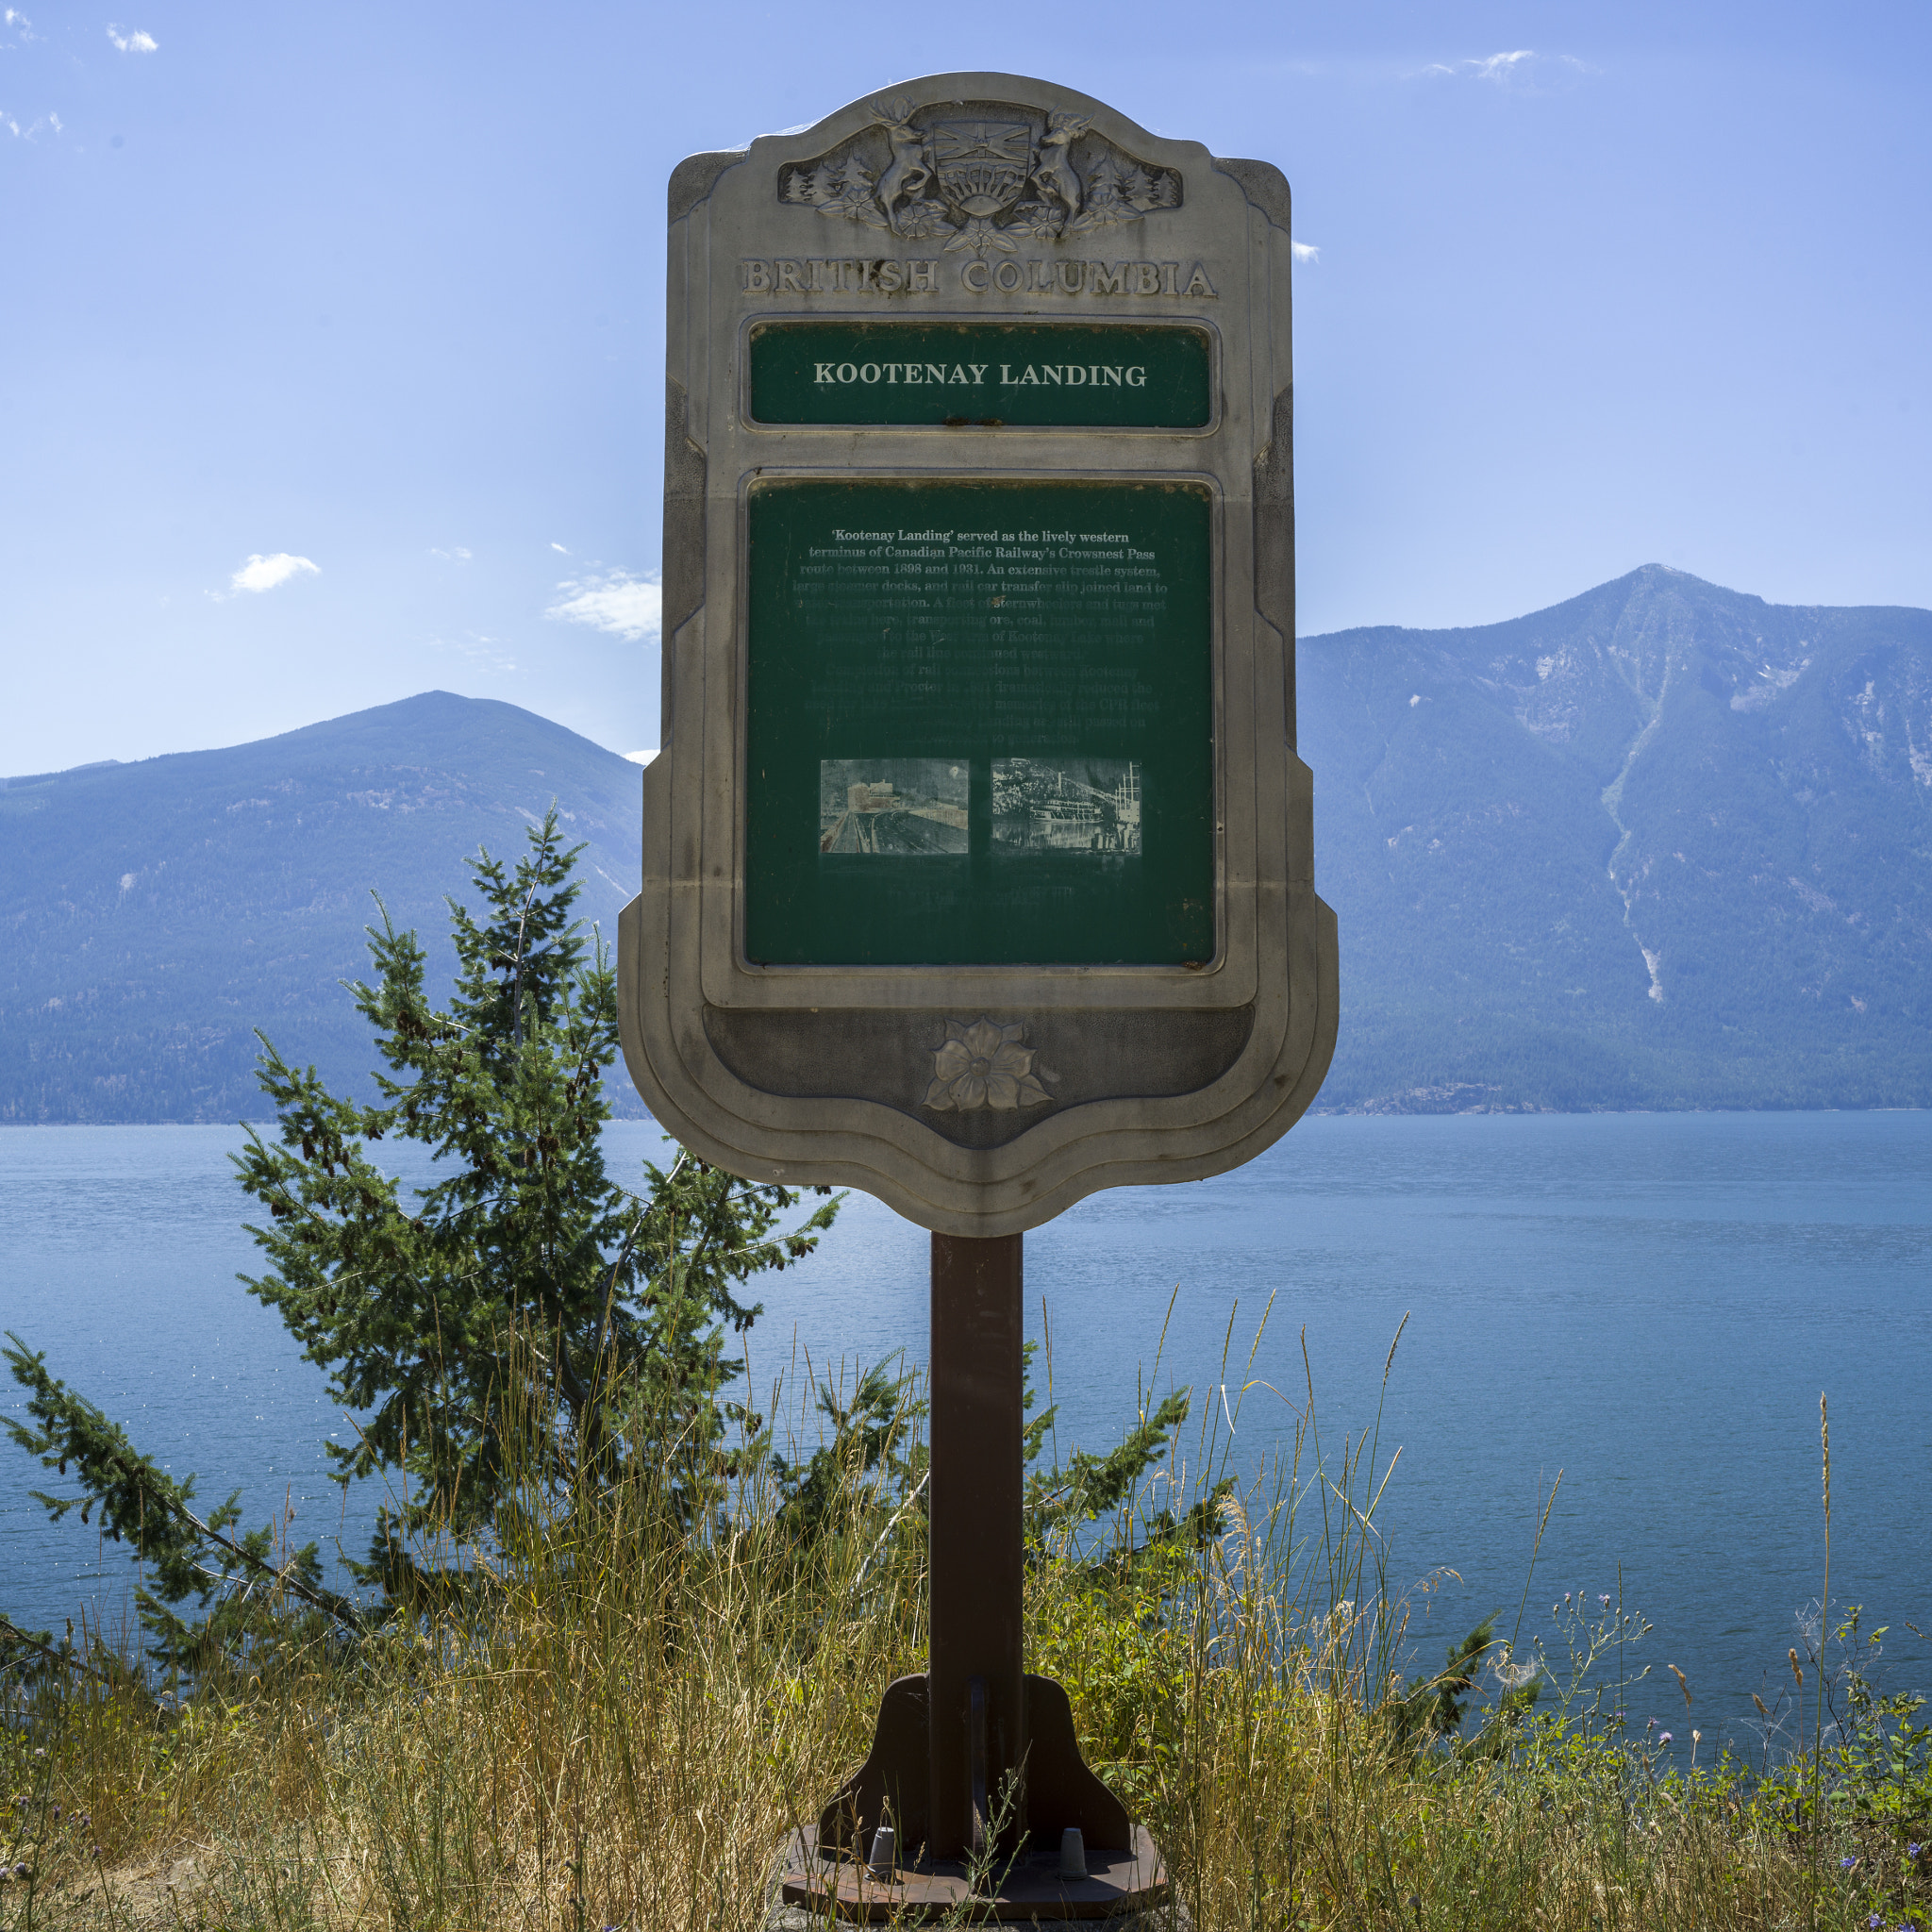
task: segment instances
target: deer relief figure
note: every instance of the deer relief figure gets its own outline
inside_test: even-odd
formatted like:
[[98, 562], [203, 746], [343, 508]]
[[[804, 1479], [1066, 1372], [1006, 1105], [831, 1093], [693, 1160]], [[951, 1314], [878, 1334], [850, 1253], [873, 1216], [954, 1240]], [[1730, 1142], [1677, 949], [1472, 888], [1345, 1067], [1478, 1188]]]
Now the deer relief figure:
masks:
[[915, 202], [932, 176], [927, 164], [924, 135], [908, 122], [909, 107], [904, 100], [873, 107], [873, 120], [885, 129], [891, 153], [890, 162], [877, 180], [875, 194], [891, 231], [897, 236], [901, 231], [898, 205], [902, 199]]
[[1080, 213], [1083, 191], [1081, 181], [1071, 162], [1069, 151], [1072, 143], [1088, 132], [1091, 118], [1055, 111], [1050, 116], [1048, 128], [1041, 142], [1033, 181], [1045, 196], [1061, 204], [1069, 221]]

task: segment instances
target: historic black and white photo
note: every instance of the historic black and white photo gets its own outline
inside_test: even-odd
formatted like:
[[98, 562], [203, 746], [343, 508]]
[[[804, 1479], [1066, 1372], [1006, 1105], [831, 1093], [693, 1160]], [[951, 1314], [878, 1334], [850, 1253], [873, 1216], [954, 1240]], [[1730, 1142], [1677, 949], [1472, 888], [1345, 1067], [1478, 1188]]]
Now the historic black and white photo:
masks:
[[1074, 758], [995, 759], [992, 766], [992, 843], [995, 854], [1080, 853], [1139, 857], [1141, 850], [1141, 779], [1140, 764], [1132, 760]]
[[821, 855], [941, 856], [967, 853], [969, 764], [962, 758], [843, 758], [820, 761], [819, 843]]

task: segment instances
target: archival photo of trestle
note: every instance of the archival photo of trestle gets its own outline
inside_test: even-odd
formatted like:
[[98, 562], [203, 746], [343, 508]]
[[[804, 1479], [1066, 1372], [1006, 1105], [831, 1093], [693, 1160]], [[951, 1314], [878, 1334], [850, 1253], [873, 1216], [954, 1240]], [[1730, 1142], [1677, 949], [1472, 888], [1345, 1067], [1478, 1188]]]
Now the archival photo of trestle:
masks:
[[995, 759], [992, 766], [992, 843], [995, 854], [1046, 853], [1138, 856], [1141, 849], [1141, 776], [1136, 761], [1086, 758]]
[[822, 855], [930, 856], [963, 855], [968, 851], [968, 764], [965, 759], [848, 758], [820, 761], [819, 846]]

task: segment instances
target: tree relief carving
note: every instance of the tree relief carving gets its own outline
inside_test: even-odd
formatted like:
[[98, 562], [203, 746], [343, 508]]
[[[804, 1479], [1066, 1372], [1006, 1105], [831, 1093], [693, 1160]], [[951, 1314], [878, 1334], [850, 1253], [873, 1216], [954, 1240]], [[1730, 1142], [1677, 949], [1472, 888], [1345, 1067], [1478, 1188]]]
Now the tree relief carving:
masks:
[[812, 163], [781, 168], [777, 187], [780, 201], [889, 232], [901, 240], [943, 241], [943, 252], [1018, 254], [1022, 242], [1051, 242], [1109, 229], [1181, 205], [1182, 184], [1178, 172], [1141, 162], [1092, 130], [1088, 117], [1007, 107], [962, 112], [955, 108], [912, 110], [904, 100], [873, 103], [873, 125]]

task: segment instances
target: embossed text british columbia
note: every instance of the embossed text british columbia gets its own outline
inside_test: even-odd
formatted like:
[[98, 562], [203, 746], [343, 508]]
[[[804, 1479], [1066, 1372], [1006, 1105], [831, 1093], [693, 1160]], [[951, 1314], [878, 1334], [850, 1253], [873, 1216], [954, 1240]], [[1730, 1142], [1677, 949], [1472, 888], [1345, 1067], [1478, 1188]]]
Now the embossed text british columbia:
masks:
[[940, 258], [741, 258], [741, 288], [745, 294], [781, 297], [791, 295], [874, 293], [883, 295], [988, 294], [1062, 296], [1218, 298], [1218, 288], [1203, 261], [1104, 260], [1072, 258], [944, 261]]

